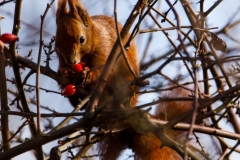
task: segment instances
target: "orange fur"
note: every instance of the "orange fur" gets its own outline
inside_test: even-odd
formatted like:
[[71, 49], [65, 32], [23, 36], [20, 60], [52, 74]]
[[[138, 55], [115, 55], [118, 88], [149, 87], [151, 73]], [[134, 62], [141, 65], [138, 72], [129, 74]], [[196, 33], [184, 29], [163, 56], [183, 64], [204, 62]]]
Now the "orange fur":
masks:
[[[156, 109], [154, 116], [166, 121], [169, 121], [178, 116], [192, 109], [192, 102], [190, 101], [173, 101], [169, 102], [161, 102]], [[163, 97], [168, 98], [174, 98], [189, 97], [190, 92], [185, 90], [181, 88], [177, 88], [179, 89], [174, 89], [171, 91], [165, 92], [165, 95], [164, 93]], [[181, 138], [181, 137], [185, 136], [186, 132], [174, 130], [168, 130], [166, 131], [168, 135], [168, 136], [180, 143], [185, 139]], [[185, 122], [189, 122], [190, 120], [191, 119], [186, 119]]]
[[[58, 8], [56, 16], [57, 29], [56, 36], [56, 50], [59, 60], [60, 65], [59, 70], [70, 66], [75, 63], [82, 61], [91, 69], [105, 64], [107, 58], [117, 38], [115, 23], [113, 18], [107, 16], [99, 15], [90, 17], [81, 3], [76, 0], [59, 0], [58, 4]], [[123, 93], [122, 88], [134, 80], [135, 79], [122, 56], [120, 56], [114, 67], [106, 85], [103, 93], [100, 98], [99, 106], [108, 103], [106, 107], [118, 107], [122, 104], [127, 107], [130, 106], [135, 106], [137, 102], [137, 95], [133, 95], [139, 88], [135, 86], [127, 87]], [[116, 159], [122, 151], [127, 147], [128, 140], [126, 140], [125, 133], [119, 133], [112, 135], [108, 135], [100, 144], [101, 147], [98, 152], [103, 155], [102, 159]], [[78, 99], [84, 98], [92, 89], [95, 85], [101, 72], [101, 68], [92, 71], [89, 83], [85, 88], [77, 87], [77, 91], [74, 95], [69, 97], [71, 103], [75, 106], [78, 104]], [[126, 53], [133, 69], [137, 76], [139, 76], [139, 71], [136, 45], [132, 44]], [[67, 77], [60, 73], [65, 84], [73, 83], [73, 79]], [[82, 44], [78, 43], [81, 36], [85, 36], [85, 42]], [[120, 31], [123, 27], [119, 24], [118, 24]], [[69, 9], [67, 10], [67, 4], [68, 2]], [[118, 145], [115, 144], [116, 141]]]
[[[162, 142], [153, 134], [149, 132], [144, 134], [140, 135], [135, 134], [131, 136], [132, 149], [135, 154], [135, 159], [138, 160], [181, 160], [183, 159], [177, 152], [170, 148], [166, 146], [162, 146]], [[174, 101], [172, 102], [161, 102], [157, 107], [155, 113], [152, 117], [159, 119], [169, 121], [174, 118], [192, 109], [192, 102], [184, 101]], [[167, 92], [162, 96], [166, 98], [183, 97], [188, 97], [190, 93], [185, 90], [181, 89], [176, 89]], [[186, 132], [169, 129], [165, 131], [167, 135], [174, 140], [180, 143], [182, 143], [184, 139], [183, 136], [185, 136]]]
[[[76, 0], [68, 0], [69, 10], [66, 10], [66, 0], [59, 0], [57, 14], [56, 51], [59, 58], [60, 66], [60, 70], [71, 65], [83, 61], [90, 69], [104, 65], [109, 54], [117, 38], [114, 19], [113, 18], [101, 15], [90, 17], [85, 8], [83, 8], [82, 4]], [[121, 104], [134, 106], [137, 101], [137, 96], [133, 96], [138, 89], [135, 85], [128, 88], [123, 93], [122, 88], [134, 80], [134, 77], [128, 68], [127, 64], [121, 55], [119, 59], [117, 62], [110, 75], [103, 94], [100, 99], [100, 105], [108, 99], [114, 99], [113, 105], [117, 105]], [[101, 68], [92, 71], [89, 83], [85, 89], [78, 87], [78, 91], [76, 94], [69, 98], [73, 105], [77, 105], [79, 98], [83, 98], [95, 86], [101, 72]], [[126, 53], [132, 67], [137, 75], [139, 75], [139, 70], [138, 66], [136, 45], [133, 44]], [[66, 84], [72, 83], [73, 79], [61, 75]], [[79, 41], [81, 36], [85, 36], [85, 42], [81, 45]], [[123, 27], [119, 24], [117, 24], [120, 30]]]
[[153, 134], [149, 132], [150, 133], [146, 133], [143, 135], [136, 135], [132, 136], [132, 148], [135, 154], [135, 159], [138, 160], [182, 160], [182, 158], [177, 152], [170, 148], [165, 146], [161, 146], [162, 144], [160, 140]]
[[[114, 20], [113, 18], [101, 15], [94, 16], [90, 17], [81, 3], [76, 0], [59, 0], [58, 4], [58, 8], [56, 16], [57, 29], [56, 36], [56, 51], [59, 58], [60, 70], [64, 68], [69, 67], [73, 64], [80, 62], [84, 62], [90, 69], [104, 65], [109, 54], [117, 38]], [[122, 151], [128, 147], [132, 148], [136, 155], [134, 158], [144, 160], [160, 160], [158, 159], [178, 160], [183, 159], [173, 150], [164, 146], [161, 149], [161, 141], [156, 136], [151, 133], [146, 133], [141, 136], [130, 129], [119, 133], [110, 134], [100, 143], [98, 147], [100, 155], [102, 155], [101, 159], [106, 160], [113, 160], [118, 158]], [[123, 92], [122, 89], [125, 85], [134, 80], [134, 78], [125, 61], [121, 55], [115, 65], [110, 75], [103, 93], [100, 98], [99, 106], [109, 101], [106, 107], [118, 107], [122, 104], [125, 106], [135, 106], [137, 102], [137, 95], [133, 95], [139, 88], [135, 86], [131, 86]], [[75, 107], [78, 103], [78, 99], [82, 99], [90, 92], [91, 92], [97, 81], [101, 72], [101, 67], [92, 71], [89, 82], [85, 88], [79, 87], [77, 85], [77, 91], [74, 95], [69, 97], [71, 103]], [[169, 120], [181, 111], [185, 112], [191, 108], [188, 104], [184, 104], [177, 108], [178, 101], [177, 103], [168, 103], [164, 109], [167, 110], [168, 115], [167, 116]], [[128, 58], [135, 73], [139, 76], [139, 70], [137, 58], [137, 49], [135, 44], [132, 44], [128, 51], [126, 51]], [[65, 84], [73, 83], [73, 78], [66, 77], [65, 75], [60, 72], [60, 73]], [[159, 110], [156, 117], [162, 117], [163, 112]], [[80, 39], [83, 35], [85, 39], [84, 43], [80, 43]], [[120, 31], [123, 27], [119, 24], [118, 24]], [[68, 3], [69, 8], [66, 7]], [[169, 131], [170, 132], [177, 133], [173, 131]], [[160, 104], [159, 108], [162, 108]]]

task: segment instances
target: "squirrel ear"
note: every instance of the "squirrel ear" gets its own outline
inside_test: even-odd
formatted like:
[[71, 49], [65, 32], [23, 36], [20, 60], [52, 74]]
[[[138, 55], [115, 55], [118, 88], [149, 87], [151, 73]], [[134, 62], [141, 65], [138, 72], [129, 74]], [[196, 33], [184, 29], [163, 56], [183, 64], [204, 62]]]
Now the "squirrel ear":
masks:
[[91, 27], [92, 23], [91, 19], [87, 11], [83, 5], [82, 4], [82, 3], [77, 0], [68, 0], [70, 9], [73, 15], [73, 16], [77, 17], [81, 19], [85, 27]]
[[67, 0], [59, 0], [58, 3], [58, 7], [56, 15], [57, 19], [58, 19], [63, 15], [67, 13], [67, 9], [66, 4], [67, 4]]

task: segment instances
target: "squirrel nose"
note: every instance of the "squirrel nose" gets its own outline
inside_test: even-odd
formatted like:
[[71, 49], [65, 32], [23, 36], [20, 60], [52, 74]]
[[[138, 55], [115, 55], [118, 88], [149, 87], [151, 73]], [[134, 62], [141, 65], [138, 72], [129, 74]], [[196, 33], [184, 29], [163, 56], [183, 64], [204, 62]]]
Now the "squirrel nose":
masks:
[[67, 53], [69, 54], [65, 54], [68, 52], [64, 52], [64, 54], [62, 54], [62, 55], [64, 59], [66, 64], [71, 65], [79, 63], [81, 61], [81, 57], [79, 52], [75, 52], [73, 51], [71, 52], [71, 51]]
[[76, 64], [78, 62], [74, 59], [65, 59], [66, 64], [71, 65]]
[[79, 63], [78, 62], [76, 58], [66, 57], [65, 56], [65, 60], [66, 64], [71, 65]]

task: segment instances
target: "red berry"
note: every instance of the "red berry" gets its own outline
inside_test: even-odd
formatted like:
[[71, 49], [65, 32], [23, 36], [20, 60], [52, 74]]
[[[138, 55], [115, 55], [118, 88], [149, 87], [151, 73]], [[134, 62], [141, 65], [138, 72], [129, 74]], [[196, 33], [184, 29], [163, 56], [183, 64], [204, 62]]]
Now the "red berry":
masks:
[[72, 96], [76, 91], [76, 87], [72, 84], [67, 85], [62, 91], [61, 94], [64, 96]]
[[72, 68], [72, 70], [76, 73], [80, 73], [83, 69], [83, 64], [81, 63], [77, 64], [73, 64], [71, 68]]
[[18, 40], [18, 37], [16, 35], [8, 33], [4, 33], [6, 34], [2, 34], [0, 38], [0, 40], [4, 42], [5, 43], [10, 43], [14, 42]]

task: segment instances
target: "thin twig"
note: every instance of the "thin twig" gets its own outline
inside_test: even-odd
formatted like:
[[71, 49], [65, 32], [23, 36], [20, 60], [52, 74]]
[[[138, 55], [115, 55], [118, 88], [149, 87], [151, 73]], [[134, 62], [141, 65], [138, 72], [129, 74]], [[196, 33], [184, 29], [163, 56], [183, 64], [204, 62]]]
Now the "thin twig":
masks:
[[114, 12], [115, 20], [116, 30], [118, 38], [119, 44], [121, 48], [122, 52], [121, 52], [126, 62], [129, 69], [134, 77], [135, 80], [137, 78], [137, 74], [136, 74], [131, 65], [128, 58], [124, 47], [123, 44], [122, 40], [120, 36], [118, 21], [117, 14], [117, 4], [116, 0], [114, 0]]
[[[42, 112], [41, 117], [53, 117], [51, 118], [60, 117], [67, 117], [78, 116], [82, 116], [86, 113], [85, 112], [81, 113], [74, 113], [76, 112], [68, 113], [63, 113], [57, 112], [55, 111], [54, 113], [44, 114]], [[28, 113], [24, 112], [10, 111], [0, 111], [0, 115], [13, 115], [23, 117], [37, 117], [38, 114], [36, 113]], [[60, 126], [61, 127], [56, 127], [58, 128], [62, 127]]]
[[[138, 33], [140, 34], [152, 32], [165, 31], [170, 30], [174, 30], [178, 28], [176, 27], [170, 27], [166, 28], [157, 28], [142, 30]], [[180, 26], [181, 28], [194, 29], [199, 31], [206, 32], [210, 30], [217, 29], [218, 29], [218, 27], [204, 28], [205, 29], [198, 28], [191, 26]]]
[[[89, 95], [85, 97], [84, 100], [81, 101], [80, 104], [77, 105], [71, 113], [73, 114], [74, 113], [78, 112], [89, 100], [90, 95]], [[69, 116], [60, 123], [53, 129], [52, 129], [51, 133], [52, 132], [55, 130], [59, 129], [69, 122], [72, 118], [72, 116]], [[82, 112], [81, 114], [83, 114]]]
[[232, 147], [228, 154], [227, 153], [224, 157], [224, 159], [228, 159], [229, 157], [235, 149], [239, 146], [240, 142], [239, 139], [236, 144], [235, 144], [233, 148]]
[[[191, 128], [190, 126], [188, 134], [187, 136], [188, 140], [190, 140], [190, 138], [193, 132], [193, 127], [196, 121], [196, 117], [198, 112], [198, 95], [199, 97], [198, 92], [198, 83], [197, 72], [198, 68], [196, 62], [196, 61], [192, 63], [196, 66], [193, 66], [194, 80], [194, 94], [193, 109], [191, 124]], [[184, 157], [185, 160], [189, 159], [188, 158], [187, 151]], [[186, 141], [185, 145], [187, 148], [189, 141]], [[197, 55], [197, 54], [196, 52], [195, 55], [195, 59]]]
[[38, 113], [37, 122], [37, 127], [38, 133], [41, 133], [41, 129], [40, 125], [41, 121], [40, 113], [41, 115], [40, 108], [40, 92], [39, 94], [40, 86], [40, 69], [41, 55], [44, 41], [43, 43], [43, 33], [44, 33], [43, 31], [45, 18], [47, 14], [48, 11], [55, 0], [52, 0], [50, 4], [48, 2], [47, 7], [44, 13], [41, 17], [40, 32], [40, 37], [39, 48], [37, 65], [36, 74], [37, 72], [36, 77], [36, 91], [37, 107], [37, 115]]
[[207, 17], [209, 14], [210, 13], [224, 0], [218, 0], [218, 1], [214, 3], [214, 5], [209, 8], [204, 14], [204, 17]]
[[[194, 124], [193, 127], [193, 131], [195, 132], [202, 133], [210, 135], [218, 136], [234, 140], [236, 140], [240, 138], [240, 134], [230, 132], [219, 129], [213, 128], [211, 127], [207, 127], [199, 125]], [[177, 123], [171, 128], [174, 129], [188, 131], [190, 129], [191, 125], [192, 124], [182, 123]], [[167, 124], [169, 122], [161, 120], [151, 119], [151, 121], [158, 125], [163, 126]]]
[[[11, 138], [8, 139], [8, 143], [9, 142], [23, 129], [27, 124], [28, 126], [28, 120], [25, 120], [23, 123], [18, 129], [11, 137]], [[0, 151], [6, 147], [6, 145], [4, 142], [3, 145], [0, 150]]]

